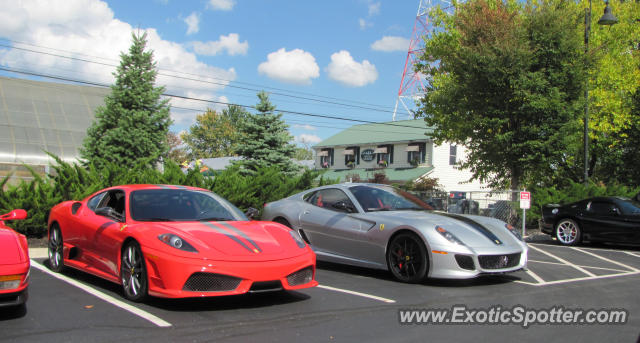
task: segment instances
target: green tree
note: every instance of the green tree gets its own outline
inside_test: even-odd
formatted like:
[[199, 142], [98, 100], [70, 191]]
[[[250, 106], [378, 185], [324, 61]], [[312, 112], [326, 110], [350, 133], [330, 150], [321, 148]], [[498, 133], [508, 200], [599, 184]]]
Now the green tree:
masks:
[[438, 144], [447, 141], [465, 145], [468, 149], [468, 158], [461, 166], [472, 170], [474, 178], [487, 181], [494, 186], [518, 188], [528, 180], [539, 180], [544, 175], [552, 175], [554, 170], [578, 152], [565, 152], [580, 131], [581, 98], [585, 76], [583, 47], [581, 37], [581, 12], [574, 3], [558, 1], [542, 1], [535, 5], [524, 5], [516, 1], [473, 0], [457, 6], [456, 13], [450, 16], [439, 10], [431, 14], [435, 28], [431, 37], [425, 39], [426, 47], [418, 70], [427, 76], [429, 82], [417, 115], [423, 116], [428, 126], [435, 126], [434, 139]]
[[[636, 1], [610, 2], [613, 14], [619, 19], [617, 24], [610, 26], [601, 26], [596, 24], [603, 12], [605, 2], [593, 2], [593, 11], [591, 23], [590, 48], [589, 54], [594, 56], [595, 64], [590, 71], [589, 85], [590, 93], [590, 119], [589, 123], [590, 149], [589, 174], [595, 181], [628, 183], [637, 185], [640, 181], [638, 177], [640, 165], [637, 158], [638, 147], [640, 143], [638, 133], [640, 126], [637, 109], [633, 104], [634, 94], [638, 94], [640, 87], [640, 21], [640, 4]], [[581, 4], [584, 8], [588, 7], [588, 1], [584, 0]]]
[[188, 154], [184, 147], [184, 144], [178, 134], [169, 131], [167, 135], [167, 142], [169, 149], [167, 155], [167, 159], [171, 160], [178, 164], [185, 162]]
[[236, 150], [239, 143], [244, 139], [238, 127], [245, 120], [249, 113], [237, 105], [232, 105], [219, 113], [214, 110], [209, 109], [204, 113], [196, 117], [196, 123], [189, 128], [189, 132], [183, 133], [181, 137], [190, 150], [189, 155], [190, 159], [208, 158], [230, 156], [236, 155]]
[[164, 87], [154, 87], [157, 73], [156, 64], [153, 60], [153, 53], [145, 50], [146, 42], [146, 34], [140, 35], [132, 34], [133, 42], [128, 53], [121, 53], [121, 62], [114, 75], [116, 79], [115, 84], [111, 86], [111, 92], [105, 99], [105, 105], [97, 109], [94, 122], [88, 130], [80, 152], [82, 158], [100, 168], [107, 162], [112, 162], [125, 166], [133, 166], [141, 160], [145, 160], [151, 165], [167, 153], [168, 149], [166, 136], [171, 123], [168, 100], [162, 100], [161, 96], [164, 91]]
[[288, 125], [281, 119], [282, 115], [274, 113], [276, 107], [269, 101], [268, 94], [263, 91], [257, 94], [260, 101], [255, 108], [260, 113], [249, 115], [239, 126], [244, 138], [242, 143], [238, 146], [237, 151], [238, 155], [243, 156], [244, 160], [236, 162], [242, 166], [243, 170], [253, 173], [259, 169], [270, 168], [276, 168], [288, 174], [292, 174], [298, 171], [299, 167], [293, 163], [292, 158], [295, 151], [295, 146], [291, 144], [292, 138], [288, 131]]

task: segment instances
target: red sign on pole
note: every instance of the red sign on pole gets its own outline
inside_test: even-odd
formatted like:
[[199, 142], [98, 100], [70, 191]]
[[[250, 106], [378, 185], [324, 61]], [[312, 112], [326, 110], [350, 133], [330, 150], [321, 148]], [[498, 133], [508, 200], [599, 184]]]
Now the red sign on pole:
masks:
[[520, 208], [523, 209], [528, 209], [530, 208], [531, 200], [531, 193], [526, 191], [522, 191], [524, 192], [520, 192]]

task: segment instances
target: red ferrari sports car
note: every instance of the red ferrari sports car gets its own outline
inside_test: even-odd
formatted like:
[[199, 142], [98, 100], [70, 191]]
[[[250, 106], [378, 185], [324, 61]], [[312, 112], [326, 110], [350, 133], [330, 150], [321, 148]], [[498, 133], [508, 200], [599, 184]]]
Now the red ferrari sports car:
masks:
[[27, 240], [25, 236], [16, 232], [5, 225], [4, 221], [11, 220], [19, 220], [27, 218], [27, 212], [21, 209], [17, 209], [0, 216], [0, 307], [17, 306], [25, 304], [28, 297], [28, 283], [30, 267], [30, 263]]
[[315, 254], [296, 232], [280, 224], [271, 222], [251, 221], [237, 208], [221, 197], [205, 189], [168, 185], [122, 185], [101, 190], [81, 201], [66, 201], [57, 205], [51, 210], [48, 223], [49, 233], [48, 253], [51, 270], [59, 272], [66, 266], [81, 270], [122, 285], [125, 297], [133, 301], [142, 301], [147, 295], [170, 298], [218, 296], [278, 290], [294, 290], [316, 286], [315, 275]]

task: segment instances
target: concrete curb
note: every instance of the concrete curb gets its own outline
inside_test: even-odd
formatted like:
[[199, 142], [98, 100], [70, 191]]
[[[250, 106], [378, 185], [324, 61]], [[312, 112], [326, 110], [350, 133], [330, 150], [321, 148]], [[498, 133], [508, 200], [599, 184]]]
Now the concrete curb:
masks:
[[46, 248], [29, 248], [29, 257], [32, 258], [48, 258], [48, 249]]

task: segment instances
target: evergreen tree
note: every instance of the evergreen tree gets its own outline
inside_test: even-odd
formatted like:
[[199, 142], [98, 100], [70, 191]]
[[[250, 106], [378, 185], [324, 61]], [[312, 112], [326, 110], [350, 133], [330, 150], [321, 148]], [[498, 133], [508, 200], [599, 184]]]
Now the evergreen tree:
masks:
[[114, 75], [116, 79], [115, 84], [111, 86], [111, 92], [105, 99], [105, 105], [97, 109], [94, 122], [88, 131], [80, 152], [81, 157], [85, 159], [87, 164], [93, 164], [98, 168], [102, 168], [108, 161], [124, 166], [133, 166], [142, 160], [146, 160], [148, 164], [153, 164], [168, 152], [167, 136], [169, 127], [171, 123], [168, 100], [162, 100], [161, 96], [164, 91], [164, 87], [154, 87], [157, 74], [156, 64], [153, 60], [153, 52], [144, 50], [147, 42], [146, 33], [140, 36], [132, 34], [133, 42], [128, 53], [121, 53], [121, 62]]
[[242, 143], [238, 145], [236, 152], [245, 159], [238, 162], [246, 171], [253, 172], [262, 168], [269, 168], [274, 167], [288, 174], [292, 174], [299, 170], [299, 167], [293, 163], [292, 158], [295, 152], [295, 145], [291, 144], [292, 138], [288, 131], [288, 125], [281, 119], [282, 115], [273, 113], [276, 107], [270, 103], [267, 93], [263, 92], [257, 93], [260, 100], [256, 107], [259, 113], [254, 115], [249, 114], [239, 127], [244, 139]]

